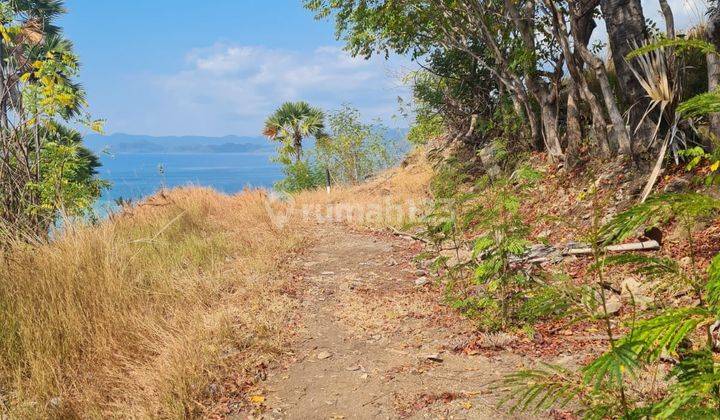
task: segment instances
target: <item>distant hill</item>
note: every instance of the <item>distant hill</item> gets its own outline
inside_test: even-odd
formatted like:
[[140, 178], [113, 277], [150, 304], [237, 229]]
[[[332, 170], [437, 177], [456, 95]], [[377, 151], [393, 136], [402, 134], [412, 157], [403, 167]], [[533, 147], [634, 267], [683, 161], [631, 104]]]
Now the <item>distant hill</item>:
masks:
[[[85, 145], [97, 153], [105, 152], [114, 153], [274, 153], [276, 145], [270, 142], [264, 137], [241, 136], [231, 135], [220, 137], [190, 136], [156, 136], [117, 133], [109, 135], [88, 134], [85, 138]], [[390, 129], [387, 133], [387, 142], [393, 144], [394, 151], [400, 155], [405, 154], [410, 148], [405, 137], [408, 130], [398, 129]], [[314, 147], [314, 138], [304, 140], [304, 145], [308, 150]]]
[[85, 146], [96, 152], [107, 151], [111, 153], [249, 153], [270, 152], [274, 151], [274, 146], [263, 137], [237, 136], [232, 135], [221, 137], [187, 136], [160, 136], [134, 135], [118, 133], [106, 136], [93, 134], [85, 136]]

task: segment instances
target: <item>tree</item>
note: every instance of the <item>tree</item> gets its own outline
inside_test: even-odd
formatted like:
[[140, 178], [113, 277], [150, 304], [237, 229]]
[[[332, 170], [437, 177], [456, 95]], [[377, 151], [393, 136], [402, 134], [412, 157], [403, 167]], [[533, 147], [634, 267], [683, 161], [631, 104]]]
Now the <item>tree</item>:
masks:
[[[717, 0], [713, 0], [708, 11], [707, 32], [707, 37], [710, 43], [712, 43], [717, 50], [720, 50], [720, 8], [718, 8]], [[720, 59], [716, 53], [707, 53], [708, 82], [708, 91], [714, 91], [720, 88]], [[709, 116], [710, 122], [711, 132], [720, 140], [720, 113], [714, 113]]]
[[387, 130], [379, 124], [374, 125], [362, 123], [359, 111], [348, 105], [343, 106], [329, 115], [330, 135], [319, 140], [316, 146], [317, 165], [329, 169], [334, 182], [339, 183], [357, 183], [363, 180], [392, 163], [392, 155], [388, 148], [387, 140], [385, 135]]
[[[650, 42], [641, 0], [304, 0], [305, 6], [316, 13], [317, 18], [334, 18], [337, 37], [345, 41], [347, 50], [353, 55], [367, 58], [375, 54], [409, 54], [426, 70], [447, 85], [465, 86], [465, 90], [446, 89], [447, 105], [437, 112], [448, 130], [448, 137], [477, 146], [477, 137], [460, 133], [472, 134], [486, 117], [481, 111], [485, 104], [502, 103], [503, 97], [512, 101], [514, 111], [526, 124], [536, 150], [544, 150], [551, 159], [557, 161], [583, 150], [579, 145], [586, 131], [592, 139], [590, 152], [605, 158], [621, 155], [649, 158], [648, 153], [669, 130], [667, 105], [661, 110], [656, 104], [661, 101], [669, 103], [672, 99], [659, 96], [647, 79], [664, 78], [672, 81], [677, 68], [672, 61], [657, 64], [670, 70], [665, 75], [645, 74], [647, 57], [628, 58], [629, 52]], [[610, 70], [596, 54], [597, 49], [588, 45], [597, 19], [605, 19], [614, 68]], [[668, 38], [675, 38], [674, 18], [667, 0], [660, 0]], [[421, 118], [435, 128], [439, 119], [434, 115], [421, 114]], [[467, 99], [477, 86], [486, 87], [487, 93]], [[612, 84], [610, 75], [614, 70], [618, 84]], [[590, 121], [589, 130], [585, 131], [582, 123]], [[623, 114], [629, 115], [629, 129]], [[447, 62], [464, 64], [448, 67]]]
[[641, 144], [647, 148], [653, 130], [652, 125], [644, 116], [649, 104], [649, 100], [646, 92], [630, 67], [630, 63], [626, 60], [626, 56], [636, 48], [641, 46], [648, 41], [648, 34], [642, 7], [641, 0], [601, 0], [600, 5], [607, 29], [608, 39], [619, 87], [619, 95], [623, 99], [625, 108], [629, 109], [631, 130], [638, 131]]
[[[458, 51], [469, 56], [479, 69], [490, 74], [495, 84], [513, 99], [516, 111], [525, 114], [536, 149], [546, 149], [552, 159], [562, 159], [563, 153], [558, 130], [558, 87], [563, 75], [563, 61], [562, 54], [554, 41], [546, 36], [547, 28], [543, 19], [535, 19], [536, 9], [531, 2], [520, 4], [510, 1], [432, 0], [428, 1], [416, 0], [397, 2], [378, 0], [357, 2], [353, 0], [336, 1], [306, 0], [306, 7], [316, 12], [318, 17], [325, 17], [335, 12], [337, 35], [346, 41], [348, 50], [353, 54], [368, 57], [374, 53], [411, 53], [414, 59], [427, 58], [431, 53]], [[473, 121], [472, 115], [467, 117], [469, 124]]]
[[263, 134], [272, 140], [281, 142], [282, 146], [281, 153], [286, 156], [294, 154], [296, 164], [300, 162], [302, 157], [302, 143], [303, 139], [311, 136], [316, 138], [320, 138], [324, 136], [324, 114], [321, 109], [310, 106], [307, 102], [302, 101], [298, 102], [287, 102], [283, 104], [265, 121]]
[[82, 147], [80, 134], [65, 127], [66, 123], [85, 124], [96, 130], [101, 129], [101, 121], [93, 121], [83, 112], [86, 105], [84, 90], [73, 80], [78, 76], [79, 64], [70, 42], [62, 37], [54, 21], [64, 11], [62, 0], [26, 0], [0, 2], [0, 228], [12, 235], [45, 234], [61, 210], [75, 215], [87, 212], [105, 184], [97, 179], [94, 168], [97, 164], [97, 158]]

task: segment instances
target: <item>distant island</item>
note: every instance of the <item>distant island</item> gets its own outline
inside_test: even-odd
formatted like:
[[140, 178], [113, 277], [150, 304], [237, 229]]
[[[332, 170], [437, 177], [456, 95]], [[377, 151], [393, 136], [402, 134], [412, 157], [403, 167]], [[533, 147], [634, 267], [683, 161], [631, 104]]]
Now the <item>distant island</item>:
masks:
[[231, 135], [220, 137], [190, 136], [161, 136], [135, 135], [120, 133], [109, 135], [90, 134], [85, 137], [85, 146], [98, 153], [234, 153], [271, 153], [275, 148], [264, 137], [238, 136]]
[[[274, 153], [276, 145], [261, 136], [244, 136], [230, 135], [219, 137], [197, 136], [156, 136], [115, 133], [110, 135], [89, 134], [85, 136], [84, 143], [89, 149], [97, 153], [152, 153], [156, 154], [177, 153], [248, 153], [269, 154]], [[407, 129], [389, 129], [385, 140], [392, 145], [391, 150], [400, 157], [411, 149], [406, 137]], [[312, 149], [315, 144], [314, 139], [310, 138], [305, 141], [307, 149]]]

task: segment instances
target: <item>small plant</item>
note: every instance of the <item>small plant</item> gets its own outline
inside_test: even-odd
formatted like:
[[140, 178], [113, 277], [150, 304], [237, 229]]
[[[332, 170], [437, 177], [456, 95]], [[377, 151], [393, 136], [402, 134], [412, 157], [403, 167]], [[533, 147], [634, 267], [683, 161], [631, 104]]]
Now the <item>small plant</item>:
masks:
[[689, 160], [686, 165], [686, 171], [692, 171], [698, 169], [704, 173], [704, 185], [717, 185], [720, 181], [720, 148], [716, 147], [713, 147], [711, 152], [707, 152], [700, 146], [694, 147], [680, 151], [679, 154]]
[[[706, 270], [699, 269], [695, 256], [695, 247], [691, 233], [695, 220], [715, 214], [720, 208], [720, 201], [700, 193], [660, 195], [617, 215], [610, 223], [595, 231], [594, 252], [594, 275], [599, 285], [603, 284], [603, 268], [609, 264], [633, 264], [635, 272], [657, 280], [659, 288], [671, 284], [676, 293], [689, 293], [692, 298], [688, 304], [664, 307], [642, 319], [631, 319], [626, 325], [628, 332], [622, 337], [616, 337], [608, 316], [604, 293], [600, 295], [603, 303], [609, 349], [576, 373], [554, 366], [521, 371], [508, 376], [503, 383], [515, 410], [537, 410], [566, 406], [572, 399], [581, 404], [585, 418], [623, 417], [627, 418], [715, 418], [720, 408], [720, 366], [714, 354], [718, 348], [717, 329], [720, 310], [720, 254], [716, 255]], [[675, 217], [683, 230], [690, 249], [690, 263], [685, 267], [669, 258], [649, 257], [638, 254], [606, 257], [602, 249], [607, 244], [624, 240], [643, 225], [659, 223]], [[660, 398], [629, 392], [629, 387], [642, 372], [656, 370], [663, 359], [674, 361], [667, 378], [668, 388]]]
[[463, 171], [451, 166], [441, 171], [435, 182], [436, 202], [434, 209], [426, 218], [426, 234], [435, 249], [433, 268], [437, 271], [445, 285], [446, 297], [449, 304], [477, 322], [482, 329], [493, 331], [506, 329], [520, 319], [534, 320], [524, 305], [540, 305], [543, 293], [534, 293], [545, 284], [538, 280], [542, 273], [527, 269], [522, 260], [530, 244], [527, 238], [529, 230], [522, 220], [520, 213], [523, 194], [539, 177], [539, 173], [527, 167], [521, 167], [510, 176], [492, 181], [488, 178], [482, 179], [466, 190], [462, 188]]

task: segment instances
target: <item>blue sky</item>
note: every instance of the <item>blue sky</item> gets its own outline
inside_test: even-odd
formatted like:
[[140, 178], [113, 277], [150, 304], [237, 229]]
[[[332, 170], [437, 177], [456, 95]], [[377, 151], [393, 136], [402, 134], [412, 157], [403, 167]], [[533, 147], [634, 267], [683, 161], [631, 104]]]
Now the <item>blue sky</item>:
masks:
[[[85, 87], [94, 116], [107, 119], [107, 131], [157, 135], [258, 135], [265, 117], [284, 101], [303, 99], [326, 109], [333, 109], [346, 102], [359, 108], [367, 120], [379, 118], [392, 127], [406, 126], [408, 122], [392, 119], [397, 113], [397, 96], [407, 96], [407, 90], [400, 81], [402, 75], [415, 66], [401, 56], [386, 61], [377, 57], [369, 61], [350, 58], [335, 39], [332, 21], [315, 21], [312, 14], [301, 7], [301, 0], [65, 0], [68, 12], [61, 22], [68, 37], [74, 41], [83, 66], [81, 80]], [[698, 21], [705, 8], [704, 0], [670, 0], [679, 28]], [[646, 16], [662, 24], [656, 0], [643, 0]], [[606, 39], [602, 24], [595, 32], [596, 39]]]
[[302, 8], [300, 0], [123, 0], [66, 0], [67, 13], [60, 22], [66, 34], [74, 43], [83, 65], [80, 80], [87, 91], [92, 115], [107, 119], [107, 131], [157, 135], [259, 135], [264, 118], [284, 101], [303, 99], [326, 109], [333, 109], [346, 102], [358, 107], [368, 120], [382, 118], [390, 127], [407, 125], [392, 118], [397, 112], [397, 97], [408, 94], [400, 79], [413, 65], [402, 57], [366, 60], [350, 58], [335, 39], [332, 22], [315, 20], [310, 12]]

